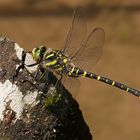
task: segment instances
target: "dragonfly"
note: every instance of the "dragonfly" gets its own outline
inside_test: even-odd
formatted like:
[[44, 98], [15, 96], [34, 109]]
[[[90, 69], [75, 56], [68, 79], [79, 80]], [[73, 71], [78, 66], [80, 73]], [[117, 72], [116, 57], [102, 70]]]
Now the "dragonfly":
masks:
[[[48, 69], [56, 73], [60, 76], [60, 81], [61, 79], [62, 81], [63, 77], [67, 77], [70, 80], [74, 79], [78, 79], [80, 77], [86, 77], [88, 78], [97, 80], [121, 89], [138, 97], [140, 97], [140, 91], [139, 91], [124, 84], [110, 79], [100, 75], [98, 75], [92, 72], [95, 64], [96, 64], [100, 57], [102, 53], [104, 41], [105, 41], [105, 33], [103, 29], [101, 28], [96, 28], [91, 31], [87, 36], [86, 33], [87, 32], [86, 25], [87, 27], [85, 17], [83, 12], [80, 8], [76, 8], [74, 12], [71, 25], [68, 33], [66, 39], [65, 44], [63, 49], [58, 50], [49, 48], [43, 45], [44, 46], [39, 46], [35, 48], [31, 51], [32, 57], [35, 62], [34, 64], [27, 65], [25, 66], [31, 67], [35, 65], [41, 65], [43, 68]], [[72, 85], [75, 86], [77, 85]]]

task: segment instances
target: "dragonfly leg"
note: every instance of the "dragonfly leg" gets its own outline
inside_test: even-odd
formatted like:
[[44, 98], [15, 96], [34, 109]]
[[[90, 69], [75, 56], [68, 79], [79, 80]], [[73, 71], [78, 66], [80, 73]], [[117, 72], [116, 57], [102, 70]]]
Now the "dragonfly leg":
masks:
[[13, 77], [13, 82], [14, 80], [18, 75], [20, 70], [25, 68], [24, 64], [25, 62], [26, 52], [22, 51], [22, 56], [21, 63], [16, 70], [16, 72], [14, 76]]
[[[38, 65], [37, 70], [35, 74], [34, 79], [37, 81], [41, 81], [44, 76], [46, 73], [44, 70], [44, 68], [40, 65]], [[37, 77], [39, 73], [40, 71], [42, 74], [41, 78], [37, 79]]]
[[[29, 64], [29, 65], [27, 65], [25, 64], [25, 58], [26, 58], [26, 55], [27, 53], [31, 53], [31, 51], [28, 52], [22, 51], [22, 59], [20, 61], [21, 61], [21, 64], [18, 66], [18, 68], [16, 69], [16, 72], [15, 75], [13, 76], [13, 81], [14, 81], [14, 79], [18, 76], [19, 72], [21, 69], [26, 69], [26, 70], [30, 76], [31, 75], [34, 78], [34, 77], [31, 72], [29, 72], [29, 70], [26, 67], [31, 67], [34, 66], [40, 63], [33, 63], [33, 64]], [[27, 66], [25, 67], [25, 66]]]
[[[19, 80], [19, 82], [24, 83], [28, 82], [29, 84], [33, 86], [39, 91], [40, 91], [40, 90], [39, 86], [37, 86], [41, 81], [45, 75], [47, 73], [43, 71], [45, 70], [40, 66], [39, 65], [35, 74], [35, 76], [31, 74], [32, 78], [33, 76], [33, 81], [31, 81], [27, 79]], [[37, 79], [37, 77], [39, 73], [40, 70], [42, 74], [41, 78]], [[28, 71], [26, 68], [25, 69]], [[30, 73], [30, 72], [29, 71], [29, 73]]]
[[27, 82], [36, 88], [38, 90], [40, 89], [35, 85], [37, 84], [35, 84], [29, 80], [21, 80], [18, 82], [25, 83]]
[[57, 87], [59, 82], [62, 80], [63, 76], [62, 74], [58, 80], [57, 78], [57, 80], [54, 87]]

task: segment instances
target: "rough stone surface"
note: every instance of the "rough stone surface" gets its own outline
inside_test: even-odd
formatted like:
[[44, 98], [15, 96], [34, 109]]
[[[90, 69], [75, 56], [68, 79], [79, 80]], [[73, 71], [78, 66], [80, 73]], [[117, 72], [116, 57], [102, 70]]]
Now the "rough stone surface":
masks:
[[[8, 39], [1, 38], [0, 39], [0, 84], [0, 123], [1, 121], [0, 128], [0, 139], [3, 140], [91, 140], [92, 138], [91, 133], [90, 135], [89, 129], [84, 120], [78, 104], [72, 97], [70, 93], [65, 89], [60, 82], [55, 89], [54, 86], [57, 80], [55, 76], [49, 71], [45, 70], [46, 74], [44, 78], [40, 82], [35, 81], [33, 77], [25, 70], [20, 71], [19, 75], [16, 77], [14, 83], [12, 79], [17, 67], [20, 63], [20, 57], [21, 53], [19, 49], [17, 44], [12, 41]], [[24, 82], [20, 82], [23, 80], [28, 80], [31, 82]], [[43, 73], [39, 72], [38, 77], [40, 77]], [[36, 82], [35, 87], [33, 84]]]

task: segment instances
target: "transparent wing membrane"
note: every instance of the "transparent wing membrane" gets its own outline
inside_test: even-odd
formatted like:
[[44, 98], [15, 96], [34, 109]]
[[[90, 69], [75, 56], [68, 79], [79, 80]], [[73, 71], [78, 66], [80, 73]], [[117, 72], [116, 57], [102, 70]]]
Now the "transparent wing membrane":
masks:
[[91, 71], [96, 63], [99, 59], [101, 55], [102, 51], [102, 47], [104, 43], [105, 35], [104, 30], [101, 28], [96, 28], [88, 35], [86, 39], [85, 40], [86, 34], [86, 30], [87, 30], [85, 17], [83, 9], [79, 8], [75, 10], [73, 17], [72, 24], [69, 31], [67, 36], [65, 45], [64, 50], [63, 50], [65, 54], [69, 56], [76, 66], [85, 70]]
[[[96, 28], [88, 35], [86, 39], [85, 40], [86, 35], [87, 27], [83, 9], [79, 8], [74, 11], [74, 13], [72, 23], [66, 39], [65, 46], [63, 50], [63, 53], [69, 57], [76, 66], [82, 69], [90, 71], [94, 68], [93, 67], [99, 59], [101, 55], [102, 51], [102, 47], [104, 42], [105, 36], [104, 30], [100, 28]], [[73, 78], [66, 76], [64, 76], [62, 80], [62, 82], [69, 91], [75, 96], [80, 86], [80, 82], [77, 78]], [[75, 86], [72, 86], [73, 85]]]
[[96, 64], [100, 57], [102, 53], [102, 50], [105, 38], [105, 34], [103, 29], [101, 28], [95, 28], [88, 36], [87, 38], [79, 50], [76, 52], [75, 53], [72, 57], [73, 62], [80, 66], [81, 67], [85, 70], [92, 71], [94, 67], [95, 63]]
[[63, 81], [61, 81], [67, 90], [71, 93], [72, 93], [73, 97], [76, 97], [80, 87], [80, 83], [79, 79], [71, 77], [65, 76], [64, 75], [62, 80]]
[[86, 34], [86, 22], [83, 9], [79, 8], [75, 10], [74, 13], [73, 17], [72, 24], [68, 33], [65, 44], [64, 50], [63, 50], [65, 54], [66, 54], [70, 57], [81, 47]]

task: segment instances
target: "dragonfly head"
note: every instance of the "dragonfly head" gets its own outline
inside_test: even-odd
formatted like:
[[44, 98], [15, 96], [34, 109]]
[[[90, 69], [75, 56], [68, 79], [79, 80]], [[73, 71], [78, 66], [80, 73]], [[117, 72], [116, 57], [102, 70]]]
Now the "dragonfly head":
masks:
[[44, 54], [47, 48], [44, 46], [40, 46], [35, 48], [32, 50], [32, 56], [35, 62], [36, 61], [37, 62], [42, 61], [43, 57]]

